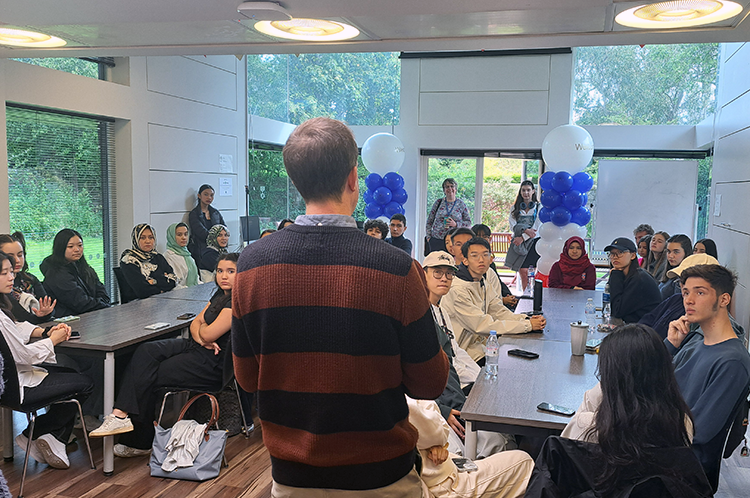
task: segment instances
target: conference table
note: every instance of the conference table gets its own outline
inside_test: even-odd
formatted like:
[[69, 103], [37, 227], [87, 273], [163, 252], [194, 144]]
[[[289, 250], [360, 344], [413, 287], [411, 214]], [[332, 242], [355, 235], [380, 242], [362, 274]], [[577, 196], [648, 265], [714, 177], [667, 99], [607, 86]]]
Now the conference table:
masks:
[[[597, 306], [601, 305], [601, 291], [592, 291], [544, 288], [542, 310], [548, 322], [543, 332], [518, 335], [506, 335], [498, 338], [500, 345], [497, 379], [487, 379], [482, 369], [461, 411], [461, 416], [466, 422], [465, 448], [467, 457], [476, 458], [477, 430], [482, 430], [532, 436], [546, 436], [560, 433], [571, 418], [540, 410], [536, 408], [542, 401], [575, 410], [580, 404], [586, 391], [596, 385], [597, 355], [588, 353], [578, 357], [571, 354], [570, 333], [570, 323], [585, 320], [585, 307], [588, 297], [592, 298]], [[539, 353], [539, 359], [530, 360], [508, 355], [508, 350], [517, 348]], [[518, 304], [516, 313], [531, 311], [533, 304], [530, 299], [522, 299]], [[603, 338], [607, 333], [596, 332], [590, 337]], [[602, 317], [599, 310], [597, 322]]]
[[[68, 323], [74, 331], [80, 332], [82, 338], [63, 342], [55, 347], [56, 352], [91, 357], [101, 360], [104, 366], [103, 383], [104, 391], [103, 414], [112, 413], [115, 397], [115, 362], [118, 357], [133, 351], [140, 343], [174, 334], [188, 327], [191, 321], [178, 319], [180, 315], [187, 313], [198, 314], [204, 307], [217, 287], [212, 284], [203, 284], [198, 286], [175, 290], [145, 299], [82, 314], [79, 319]], [[114, 471], [113, 436], [103, 438], [103, 470], [105, 475], [111, 475]], [[13, 448], [12, 435], [12, 424], [5, 423], [4, 428], [4, 457], [12, 456]], [[166, 324], [152, 331], [145, 327], [159, 323]]]

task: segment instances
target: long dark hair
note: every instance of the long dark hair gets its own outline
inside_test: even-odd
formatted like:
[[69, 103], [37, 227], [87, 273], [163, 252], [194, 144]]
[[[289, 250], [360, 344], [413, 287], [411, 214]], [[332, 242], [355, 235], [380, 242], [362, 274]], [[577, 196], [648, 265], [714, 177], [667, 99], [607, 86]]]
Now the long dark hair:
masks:
[[24, 254], [24, 264], [20, 272], [25, 275], [28, 270], [28, 262], [26, 259], [26, 248], [25, 239], [23, 235], [20, 231], [17, 231], [12, 234], [0, 234], [0, 246], [7, 244], [12, 243], [18, 242], [21, 246]]
[[[231, 301], [231, 290], [225, 293], [218, 285], [215, 278], [214, 278], [217, 288], [214, 296], [219, 295], [219, 296], [209, 308], [212, 312], [219, 313], [225, 306], [227, 302]], [[217, 260], [217, 264], [215, 269], [218, 268], [218, 264], [222, 261], [228, 261], [232, 262], [236, 265], [239, 257], [239, 253], [227, 253], [219, 255]]]
[[641, 243], [646, 243], [646, 254], [643, 258], [640, 267], [648, 271], [648, 264], [651, 252], [650, 247], [651, 235], [644, 235], [639, 241], [636, 247], [637, 251]]
[[[15, 318], [12, 312], [12, 305], [8, 295], [4, 294], [0, 294], [0, 311], [6, 314], [9, 318], [15, 322]], [[11, 271], [15, 266], [15, 258], [11, 255], [1, 252], [0, 253], [0, 269], [5, 261], [9, 261], [11, 266]]]
[[672, 359], [658, 334], [648, 326], [637, 324], [628, 324], [618, 328], [604, 339], [600, 347], [598, 369], [602, 392], [602, 401], [595, 415], [595, 427], [588, 431], [585, 438], [596, 432], [604, 463], [604, 470], [596, 483], [611, 491], [616, 484], [622, 471], [632, 467], [640, 468], [653, 466], [644, 450], [651, 448], [666, 448], [689, 446], [690, 440], [685, 424], [687, 416], [692, 419], [690, 411], [682, 396], [674, 374]]
[[[670, 243], [679, 243], [685, 253], [685, 257], [692, 255], [693, 250], [693, 246], [691, 240], [687, 235], [683, 234], [677, 234], [670, 237], [667, 241], [665, 248], [665, 252], [666, 252]], [[667, 268], [661, 281], [662, 282], [666, 282], [670, 280], [667, 276], [667, 272], [677, 266], [673, 266], [667, 262]]]
[[59, 231], [54, 238], [53, 243], [52, 255], [48, 259], [49, 263], [53, 266], [60, 268], [69, 264], [73, 264], [86, 285], [91, 289], [94, 289], [99, 280], [98, 276], [95, 271], [88, 263], [84, 255], [77, 261], [73, 262], [68, 261], [65, 257], [68, 242], [74, 237], [79, 237], [83, 243], [83, 239], [80, 233], [73, 229], [66, 228]]
[[705, 248], [706, 254], [712, 256], [718, 260], [718, 256], [716, 243], [712, 239], [704, 238], [705, 239], [698, 240], [695, 244], [701, 243]]
[[517, 220], [521, 210], [521, 203], [524, 202], [521, 193], [521, 189], [525, 186], [531, 186], [533, 191], [532, 198], [532, 202], [536, 203], [538, 202], [536, 190], [532, 181], [528, 180], [524, 180], [520, 185], [514, 205], [511, 214], [512, 217]]

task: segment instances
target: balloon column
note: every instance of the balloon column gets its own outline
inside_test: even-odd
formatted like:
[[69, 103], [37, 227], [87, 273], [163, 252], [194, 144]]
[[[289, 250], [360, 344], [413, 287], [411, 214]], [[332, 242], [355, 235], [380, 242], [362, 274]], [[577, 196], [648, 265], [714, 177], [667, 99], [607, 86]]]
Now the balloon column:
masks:
[[588, 192], [593, 186], [593, 180], [590, 175], [582, 171], [591, 161], [593, 154], [593, 141], [587, 130], [575, 125], [563, 125], [552, 130], [546, 137], [542, 146], [542, 154], [548, 170], [539, 179], [539, 185], [543, 191], [540, 197], [542, 208], [539, 212], [539, 218], [543, 223], [539, 230], [541, 238], [535, 248], [540, 257], [537, 266], [541, 279], [546, 282], [553, 264], [559, 259], [565, 242], [572, 236], [586, 237], [586, 227], [592, 216], [586, 205], [588, 201]]
[[405, 154], [402, 142], [394, 135], [387, 133], [378, 133], [368, 138], [362, 148], [362, 161], [370, 173], [365, 180], [367, 188], [362, 197], [365, 203], [365, 213], [368, 219], [386, 217], [386, 224], [394, 214], [405, 214], [404, 204], [408, 198], [407, 192], [404, 188], [404, 179], [397, 172], [403, 163]]

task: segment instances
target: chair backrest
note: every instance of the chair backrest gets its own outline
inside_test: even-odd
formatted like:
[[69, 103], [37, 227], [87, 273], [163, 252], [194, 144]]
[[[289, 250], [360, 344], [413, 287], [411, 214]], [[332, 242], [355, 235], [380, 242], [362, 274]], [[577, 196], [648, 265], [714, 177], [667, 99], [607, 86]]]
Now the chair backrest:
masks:
[[4, 382], [4, 390], [0, 398], [0, 405], [15, 409], [21, 404], [20, 399], [20, 388], [18, 378], [18, 374], [14, 358], [5, 338], [2, 332], [0, 332], [0, 356], [2, 356], [2, 375]]
[[120, 294], [120, 301], [122, 305], [126, 303], [138, 299], [135, 293], [125, 278], [121, 268], [119, 267], [112, 267], [116, 277]]

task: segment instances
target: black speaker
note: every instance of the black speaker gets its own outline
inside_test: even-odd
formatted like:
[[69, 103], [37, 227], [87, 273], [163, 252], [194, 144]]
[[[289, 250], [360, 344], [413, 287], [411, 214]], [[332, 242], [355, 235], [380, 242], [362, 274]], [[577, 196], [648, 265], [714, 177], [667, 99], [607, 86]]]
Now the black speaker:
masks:
[[543, 292], [543, 283], [539, 280], [535, 280], [534, 283], [533, 308], [533, 312], [542, 312]]
[[240, 216], [240, 224], [242, 240], [246, 242], [259, 239], [260, 235], [260, 231], [259, 216]]

